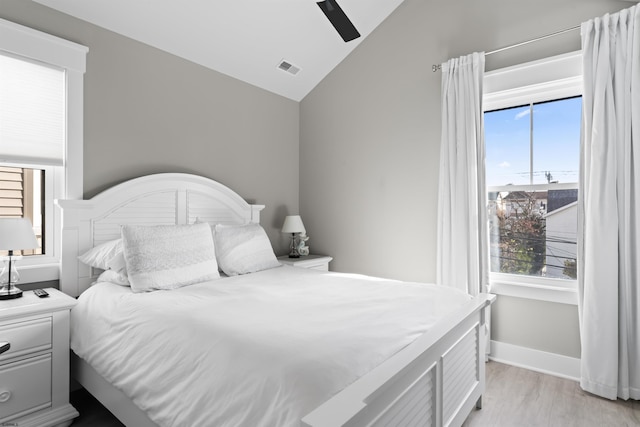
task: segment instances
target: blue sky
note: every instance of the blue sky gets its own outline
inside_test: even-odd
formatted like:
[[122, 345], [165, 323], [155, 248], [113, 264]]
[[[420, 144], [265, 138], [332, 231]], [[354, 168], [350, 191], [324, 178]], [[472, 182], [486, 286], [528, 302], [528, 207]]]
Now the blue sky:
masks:
[[[546, 172], [550, 172], [554, 181], [565, 183], [578, 181], [581, 109], [581, 97], [534, 104], [533, 109], [533, 169], [534, 173], [533, 184], [547, 183]], [[529, 106], [512, 108], [485, 113], [486, 174], [488, 186], [512, 184], [530, 184], [530, 128], [531, 110]]]

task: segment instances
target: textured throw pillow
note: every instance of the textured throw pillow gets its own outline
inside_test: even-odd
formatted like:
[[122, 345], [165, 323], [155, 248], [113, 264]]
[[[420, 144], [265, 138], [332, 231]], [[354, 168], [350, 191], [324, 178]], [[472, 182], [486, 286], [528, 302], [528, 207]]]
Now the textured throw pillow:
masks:
[[252, 224], [237, 226], [218, 224], [215, 228], [216, 255], [219, 267], [226, 275], [231, 276], [250, 273], [280, 266], [274, 253], [267, 235], [263, 228], [258, 224]]
[[193, 225], [159, 226], [123, 226], [122, 235], [127, 273], [133, 292], [141, 292], [162, 289], [172, 289], [219, 278], [218, 268], [215, 255], [214, 244], [210, 227], [206, 224], [195, 224]]
[[96, 246], [78, 257], [81, 262], [95, 268], [106, 270], [113, 267], [112, 262], [117, 256], [123, 252], [122, 239], [115, 239]]

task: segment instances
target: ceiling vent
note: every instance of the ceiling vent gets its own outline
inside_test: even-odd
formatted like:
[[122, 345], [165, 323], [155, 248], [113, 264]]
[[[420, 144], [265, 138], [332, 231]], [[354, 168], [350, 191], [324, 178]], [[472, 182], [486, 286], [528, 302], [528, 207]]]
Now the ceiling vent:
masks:
[[278, 68], [292, 75], [296, 75], [301, 69], [298, 67], [284, 60], [283, 60], [278, 64]]

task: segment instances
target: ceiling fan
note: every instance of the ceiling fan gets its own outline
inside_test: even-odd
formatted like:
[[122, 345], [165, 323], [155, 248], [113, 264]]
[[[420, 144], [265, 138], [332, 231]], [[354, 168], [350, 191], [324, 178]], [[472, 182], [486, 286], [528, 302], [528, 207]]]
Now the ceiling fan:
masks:
[[324, 13], [334, 27], [345, 42], [348, 42], [357, 38], [360, 37], [360, 34], [341, 8], [336, 2], [335, 0], [326, 0], [316, 3]]

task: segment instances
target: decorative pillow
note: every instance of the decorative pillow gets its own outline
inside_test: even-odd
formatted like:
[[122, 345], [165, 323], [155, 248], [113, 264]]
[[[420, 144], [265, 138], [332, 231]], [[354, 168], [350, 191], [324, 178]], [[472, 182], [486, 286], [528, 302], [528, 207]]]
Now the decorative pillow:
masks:
[[108, 263], [109, 268], [127, 277], [126, 262], [124, 255], [124, 251], [121, 251], [114, 256]]
[[226, 275], [231, 276], [250, 273], [280, 266], [274, 253], [266, 232], [259, 224], [252, 224], [236, 226], [232, 225], [223, 225], [217, 224], [215, 228], [215, 236], [216, 254], [218, 265]]
[[194, 225], [156, 226], [122, 226], [122, 235], [127, 273], [133, 292], [141, 292], [162, 289], [172, 289], [219, 278], [218, 268], [215, 255], [214, 244], [210, 227], [206, 224], [192, 224]]
[[115, 239], [96, 246], [78, 257], [81, 262], [95, 268], [99, 268], [105, 270], [112, 268], [111, 261], [119, 254], [123, 253], [122, 239]]
[[126, 274], [123, 274], [113, 270], [109, 269], [100, 274], [96, 281], [97, 282], [108, 282], [123, 286], [129, 287], [130, 283]]

